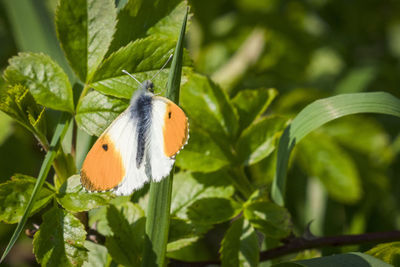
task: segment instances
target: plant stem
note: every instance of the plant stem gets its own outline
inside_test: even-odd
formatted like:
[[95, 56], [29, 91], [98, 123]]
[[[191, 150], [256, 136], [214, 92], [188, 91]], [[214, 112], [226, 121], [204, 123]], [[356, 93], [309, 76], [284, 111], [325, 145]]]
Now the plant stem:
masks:
[[[352, 245], [368, 243], [383, 243], [387, 242], [400, 241], [400, 231], [390, 231], [388, 232], [378, 232], [353, 235], [343, 235], [323, 237], [316, 237], [311, 239], [307, 239], [302, 237], [296, 237], [289, 240], [283, 245], [260, 253], [260, 261], [264, 261], [276, 258], [296, 252], [302, 251], [307, 249], [327, 247], [338, 246]], [[190, 266], [206, 266], [212, 264], [220, 264], [220, 261], [216, 260], [214, 261], [192, 262], [191, 261]], [[182, 264], [179, 266], [188, 266], [186, 262], [175, 260], [171, 260], [171, 262]]]

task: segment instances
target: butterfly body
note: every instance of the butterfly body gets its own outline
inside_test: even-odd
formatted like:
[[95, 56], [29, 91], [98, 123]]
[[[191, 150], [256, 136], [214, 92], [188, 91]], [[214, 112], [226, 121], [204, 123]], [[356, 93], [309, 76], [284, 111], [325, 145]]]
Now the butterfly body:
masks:
[[151, 92], [153, 87], [152, 81], [147, 81], [142, 84], [142, 88], [134, 94], [127, 109], [117, 117], [98, 139], [89, 152], [83, 164], [81, 172], [81, 183], [88, 191], [101, 191], [112, 190], [118, 195], [128, 195], [140, 188], [146, 183], [153, 181], [157, 182], [169, 174], [175, 161], [175, 156], [187, 142], [188, 136], [188, 120], [185, 114], [175, 103], [164, 97], [156, 96]]

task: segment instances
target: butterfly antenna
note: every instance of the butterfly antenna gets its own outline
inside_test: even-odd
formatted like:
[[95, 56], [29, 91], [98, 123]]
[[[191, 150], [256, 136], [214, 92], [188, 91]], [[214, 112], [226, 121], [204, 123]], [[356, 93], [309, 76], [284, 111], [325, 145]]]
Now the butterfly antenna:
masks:
[[122, 70], [122, 72], [128, 75], [132, 78], [140, 85], [142, 85], [142, 83], [135, 78], [135, 77], [125, 70]]
[[151, 79], [152, 80], [162, 71], [172, 58], [173, 56], [173, 54], [171, 54], [168, 59], [161, 68]]

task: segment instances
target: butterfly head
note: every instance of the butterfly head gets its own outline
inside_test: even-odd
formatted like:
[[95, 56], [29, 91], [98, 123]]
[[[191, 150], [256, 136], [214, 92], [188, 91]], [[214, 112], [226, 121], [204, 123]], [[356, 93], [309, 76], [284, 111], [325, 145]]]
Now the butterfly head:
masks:
[[150, 80], [145, 80], [142, 84], [142, 89], [146, 91], [148, 91], [152, 93], [154, 93], [154, 85], [152, 81]]

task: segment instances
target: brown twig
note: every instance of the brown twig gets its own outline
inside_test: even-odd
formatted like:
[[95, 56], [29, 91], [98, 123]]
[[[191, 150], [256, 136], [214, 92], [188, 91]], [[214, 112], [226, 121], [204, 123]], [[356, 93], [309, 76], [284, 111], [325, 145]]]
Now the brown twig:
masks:
[[[260, 253], [260, 261], [264, 261], [276, 258], [285, 255], [313, 248], [318, 248], [334, 246], [339, 246], [369, 243], [380, 243], [391, 242], [400, 240], [400, 231], [392, 231], [388, 232], [378, 232], [353, 235], [346, 235], [323, 237], [314, 237], [310, 239], [302, 237], [297, 237], [284, 241], [287, 242], [283, 245]], [[171, 260], [171, 262], [179, 264], [179, 266], [187, 266], [196, 267], [205, 266], [211, 264], [221, 264], [218, 260], [198, 262], [189, 262], [191, 263], [175, 260]]]

